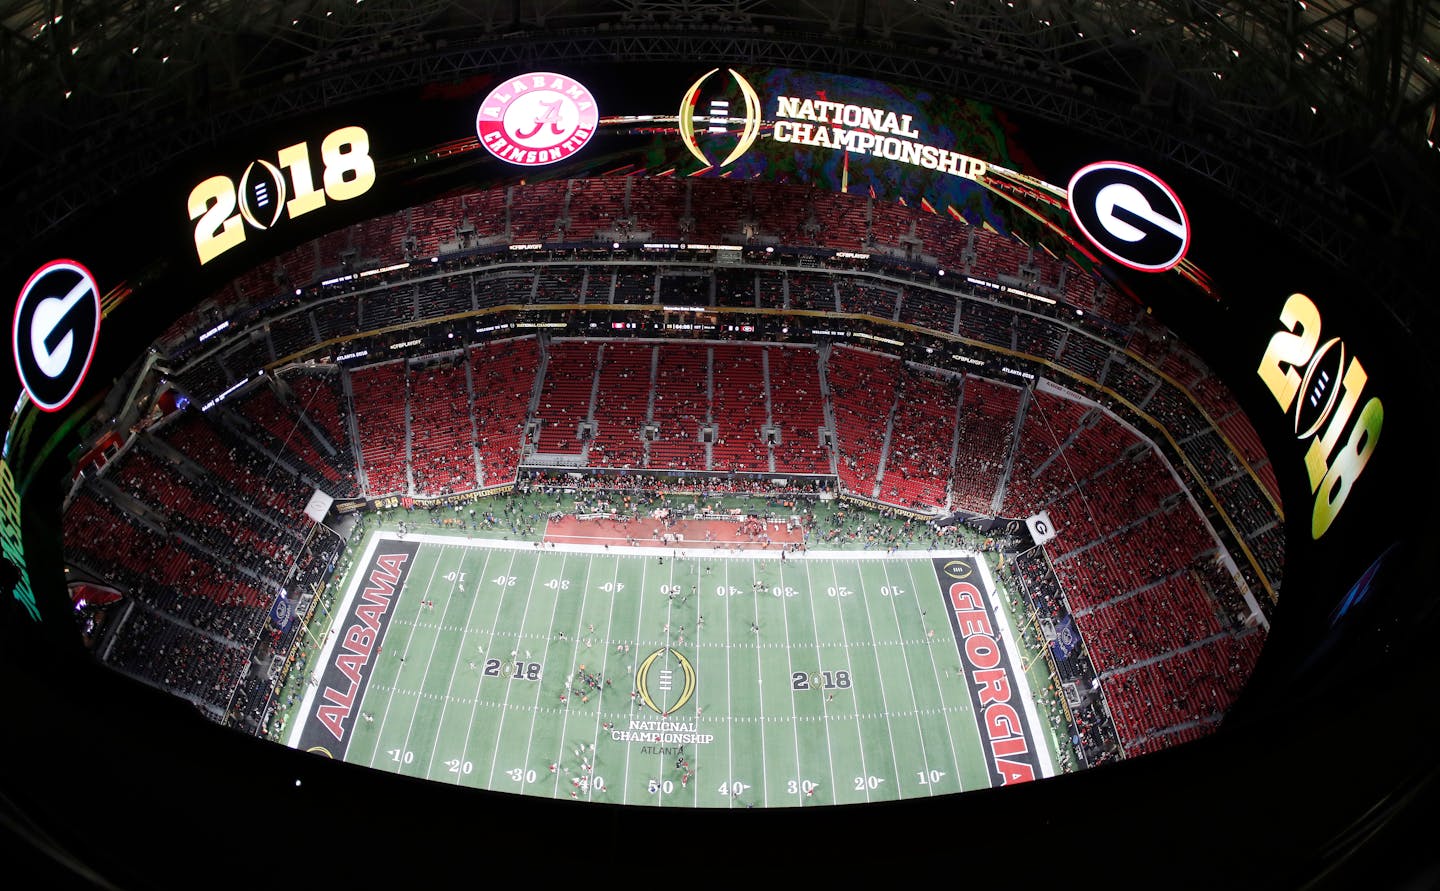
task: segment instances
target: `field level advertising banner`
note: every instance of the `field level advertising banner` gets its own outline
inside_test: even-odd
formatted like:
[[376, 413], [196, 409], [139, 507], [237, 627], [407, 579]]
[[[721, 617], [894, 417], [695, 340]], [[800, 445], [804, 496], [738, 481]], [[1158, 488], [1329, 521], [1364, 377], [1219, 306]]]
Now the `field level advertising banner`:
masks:
[[344, 608], [344, 618], [326, 644], [315, 672], [319, 680], [307, 693], [297, 748], [343, 760], [356, 721], [360, 719], [359, 705], [379, 654], [384, 635], [418, 548], [418, 543], [376, 538], [362, 576]]
[[974, 557], [936, 558], [932, 561], [944, 598], [962, 663], [966, 686], [979, 727], [992, 786], [1021, 783], [1043, 775], [1033, 734], [1026, 719], [1021, 685], [1000, 638], [992, 608], [983, 588], [985, 584]]

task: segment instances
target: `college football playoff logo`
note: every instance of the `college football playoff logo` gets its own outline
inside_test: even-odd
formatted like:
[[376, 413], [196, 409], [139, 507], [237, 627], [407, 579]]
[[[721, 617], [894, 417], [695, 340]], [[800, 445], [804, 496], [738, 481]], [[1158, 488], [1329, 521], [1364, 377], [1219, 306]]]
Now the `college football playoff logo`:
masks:
[[712, 69], [694, 82], [684, 96], [679, 109], [678, 128], [683, 144], [694, 157], [707, 167], [726, 167], [744, 154], [758, 138], [761, 121], [761, 103], [754, 89], [744, 77], [733, 69], [727, 70], [739, 88], [745, 104], [743, 117], [733, 115], [729, 99], [717, 96], [709, 101], [705, 133], [730, 135], [732, 124], [741, 124], [738, 140], [718, 166], [699, 146], [695, 133], [695, 113], [702, 86], [720, 69]]
[[672, 715], [693, 698], [696, 687], [696, 672], [689, 660], [681, 652], [669, 647], [662, 647], [645, 658], [637, 669], [635, 684], [643, 703], [653, 711], [664, 716]]
[[480, 142], [491, 154], [505, 162], [522, 166], [543, 166], [563, 160], [586, 145], [596, 130], [599, 118], [596, 104], [589, 90], [573, 78], [549, 72], [537, 72], [511, 78], [495, 88], [484, 100], [477, 114], [476, 127]]
[[944, 573], [951, 578], [960, 580], [967, 579], [973, 574], [973, 567], [968, 561], [960, 560], [951, 560], [944, 564], [943, 569]]

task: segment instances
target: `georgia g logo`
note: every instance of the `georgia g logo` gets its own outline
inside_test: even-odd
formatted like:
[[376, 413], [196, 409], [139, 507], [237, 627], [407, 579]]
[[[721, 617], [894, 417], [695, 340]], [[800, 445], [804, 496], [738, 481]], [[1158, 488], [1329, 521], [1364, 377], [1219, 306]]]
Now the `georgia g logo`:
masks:
[[1178, 264], [1188, 249], [1191, 239], [1187, 214], [1174, 191], [1155, 175], [1139, 167], [1122, 162], [1105, 161], [1088, 165], [1075, 173], [1068, 186], [1071, 217], [1086, 237], [1107, 256], [1132, 269], [1148, 272], [1164, 272]]
[[61, 259], [49, 262], [32, 274], [21, 293], [15, 311], [12, 333], [12, 350], [21, 384], [37, 407], [46, 412], [55, 412], [64, 408], [79, 390], [94, 357], [102, 312], [98, 285], [89, 270], [74, 260]]
[[598, 125], [598, 110], [591, 92], [576, 80], [559, 74], [538, 72], [511, 78], [495, 88], [483, 101], [476, 117], [477, 134], [482, 145], [499, 160], [522, 166], [543, 166], [562, 160], [580, 150], [592, 137]]

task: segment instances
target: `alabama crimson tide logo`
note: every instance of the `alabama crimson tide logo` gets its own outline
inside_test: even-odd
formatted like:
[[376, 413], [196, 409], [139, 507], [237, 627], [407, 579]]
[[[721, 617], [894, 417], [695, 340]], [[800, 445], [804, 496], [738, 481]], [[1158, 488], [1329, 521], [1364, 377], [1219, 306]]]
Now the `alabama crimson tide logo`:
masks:
[[497, 87], [486, 97], [477, 114], [476, 124], [479, 141], [491, 154], [508, 163], [524, 166], [540, 166], [557, 162], [575, 153], [591, 139], [598, 124], [598, 110], [591, 92], [576, 80], [559, 74], [540, 72], [510, 78]]

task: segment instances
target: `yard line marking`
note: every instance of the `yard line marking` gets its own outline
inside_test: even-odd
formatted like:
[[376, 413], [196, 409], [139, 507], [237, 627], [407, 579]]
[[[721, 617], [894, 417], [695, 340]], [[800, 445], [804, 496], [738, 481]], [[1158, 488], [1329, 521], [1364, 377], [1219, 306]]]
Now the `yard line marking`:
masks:
[[[669, 664], [670, 624], [671, 610], [673, 603], [673, 598], [667, 596], [665, 614], [666, 620], [664, 628], [665, 639], [663, 644], [667, 649], [665, 664], [667, 668]], [[664, 753], [663, 745], [656, 746], [659, 756], [659, 774], [663, 779], [667, 757]], [[675, 561], [673, 558], [667, 576], [668, 580], [667, 585], [672, 586], [673, 591]], [[665, 792], [663, 782], [658, 793], [660, 806], [664, 805]], [[663, 554], [659, 559], [663, 561]]]
[[[896, 757], [896, 746], [894, 733], [891, 721], [887, 718], [884, 722], [890, 742], [889, 749], [897, 799], [904, 797], [900, 779], [901, 775]], [[870, 619], [863, 578], [858, 571], [858, 565], [854, 574], [857, 590], [853, 595], [860, 599], [864, 605], [867, 626], [872, 627]], [[890, 710], [884, 684], [883, 672], [880, 667], [878, 655], [872, 649], [871, 653], [876, 666], [876, 673], [882, 699], [882, 707], [888, 716]], [[836, 602], [840, 609], [842, 637], [846, 644], [847, 658], [850, 654], [850, 645], [843, 612], [844, 599], [837, 595]], [[831, 568], [837, 592], [840, 586], [836, 569], [840, 561], [831, 561]], [[863, 754], [863, 728], [857, 719], [856, 725], [862, 744]], [[867, 781], [867, 794], [870, 785]], [[852, 693], [852, 702], [855, 697]], [[866, 772], [868, 779], [868, 768]]]
[[[640, 606], [636, 611], [635, 646], [640, 647], [640, 630], [643, 622], [645, 599], [644, 594], [648, 577], [648, 561], [641, 557], [642, 578], [639, 591], [635, 595]], [[625, 759], [625, 775], [624, 792], [622, 796], [622, 803], [629, 804], [628, 794], [631, 785], [629, 781], [630, 775], [630, 758], [633, 746], [627, 745]], [[630, 712], [632, 716], [638, 704], [635, 699], [631, 697]], [[629, 676], [629, 683], [634, 691], [635, 678], [632, 672]], [[634, 663], [630, 663], [632, 669]]]
[[[895, 772], [896, 791], [903, 799], [903, 787], [901, 783], [901, 774], [895, 754], [895, 745], [893, 728], [888, 718], [885, 723], [891, 739], [891, 747], [892, 765]], [[916, 736], [920, 743], [922, 760], [928, 775], [929, 759], [924, 733], [917, 713], [916, 718]], [[916, 698], [906, 653], [900, 652], [901, 660], [906, 672], [906, 686], [910, 691], [912, 708], [918, 709], [918, 702]], [[868, 605], [869, 595], [865, 590], [864, 577], [858, 573], [860, 593], [865, 609], [867, 622], [873, 634], [874, 624]], [[886, 713], [891, 713], [882, 678], [881, 686], [882, 706]], [[879, 671], [880, 659], [878, 649], [872, 640], [870, 646], [871, 654]], [[934, 792], [933, 787], [927, 787], [927, 794], [933, 796]], [[894, 596], [886, 599], [891, 600], [893, 609]], [[888, 572], [885, 577], [888, 585]]]
[[[535, 729], [535, 722], [542, 707], [540, 703], [546, 667], [551, 665], [548, 655], [552, 635], [547, 635], [547, 641], [540, 658], [542, 679], [536, 681], [536, 704], [532, 711], [530, 726], [525, 749], [527, 761], [533, 748]], [[553, 629], [563, 588], [556, 587], [551, 614], [547, 627]], [[561, 552], [561, 565], [556, 577], [562, 579], [567, 578], [565, 573], [569, 552]], [[524, 794], [526, 783], [525, 778], [526, 772], [522, 768], [519, 793]], [[537, 578], [540, 573], [540, 565], [537, 561], [535, 574]], [[590, 563], [587, 559], [586, 581], [588, 586], [588, 568]], [[554, 778], [558, 780], [558, 770]], [[537, 770], [537, 777], [541, 776]]]
[[[420, 681], [419, 688], [424, 698], [435, 699], [435, 695], [429, 692], [427, 686], [428, 677], [434, 661], [434, 655], [441, 634], [437, 633], [432, 638], [432, 643]], [[432, 588], [435, 574], [443, 560], [446, 548], [442, 548], [436, 559], [435, 565], [432, 570], [431, 577], [422, 593], [424, 598], [433, 602]], [[420, 711], [418, 700], [416, 706], [412, 712], [407, 727], [402, 749], [409, 749], [410, 739], [414, 731], [415, 720]], [[432, 742], [431, 763], [426, 768], [426, 776], [428, 780], [435, 753]], [[448, 610], [450, 599], [447, 595], [446, 607]], [[417, 600], [417, 611], [422, 608]], [[413, 628], [410, 640], [413, 643]], [[451, 669], [453, 683], [453, 665]], [[409, 647], [409, 642], [407, 642], [407, 654]]]
[[[490, 623], [491, 627], [485, 646], [479, 653], [482, 658], [480, 670], [476, 683], [474, 702], [462, 752], [462, 760], [468, 757], [468, 751], [473, 731], [476, 708], [482, 704], [490, 707], [493, 703], [483, 702], [479, 694], [484, 681], [484, 660], [493, 649], [495, 637], [494, 626], [498, 625], [498, 620], [508, 586], [504, 586], [495, 599], [495, 613]], [[480, 573], [476, 583], [475, 598], [481, 598], [488, 571], [488, 567], [493, 551], [486, 554], [485, 567]], [[511, 550], [504, 575], [508, 578], [513, 567], [515, 552]], [[498, 747], [498, 732], [495, 743]]]
[[[607, 610], [606, 626], [603, 634], [604, 654], [601, 661], [600, 674], [603, 683], [608, 677], [608, 661], [610, 657], [611, 630], [614, 620], [614, 609], [618, 599], [615, 584], [618, 580], [618, 568], [619, 562], [615, 560], [611, 583], [610, 600]], [[594, 792], [599, 791], [595, 787], [594, 778], [600, 775], [598, 771], [599, 741], [602, 721], [600, 720], [605, 702], [605, 689], [602, 685], [601, 694], [597, 697], [598, 703], [596, 714], [595, 739], [597, 746], [592, 765], [591, 781], [586, 800], [593, 800]], [[587, 566], [586, 585], [586, 597], [588, 597], [590, 572], [593, 568], [594, 557]], [[628, 786], [628, 776], [623, 776], [621, 780], [622, 787]], [[582, 597], [582, 617], [584, 612], [585, 601]], [[617, 689], [611, 686], [610, 690]]]
[[[432, 756], [426, 769], [426, 779], [430, 779], [435, 762], [434, 754], [441, 742], [445, 716], [454, 686], [460, 662], [461, 653], [457, 652], [455, 662], [452, 666], [445, 697], [445, 703], [442, 707], [439, 719], [436, 724], [435, 739], [432, 748]], [[463, 574], [461, 568], [465, 565], [466, 549], [462, 549], [460, 562], [455, 570], [457, 581], [451, 585], [458, 584], [458, 580]], [[474, 610], [475, 598], [471, 597], [466, 617], [467, 627]], [[454, 594], [456, 588], [452, 587], [446, 605], [446, 615], [451, 603], [456, 601]], [[461, 636], [460, 647], [463, 648], [466, 636], [462, 630]], [[464, 752], [462, 747], [462, 763], [464, 760]], [[436, 633], [438, 642], [439, 632]]]
[[[815, 691], [821, 695], [820, 701], [825, 730], [827, 753], [831, 783], [832, 803], [839, 803], [838, 798], [840, 790], [835, 777], [835, 761], [828, 717], [828, 708], [823, 688]], [[818, 633], [816, 633], [816, 612], [813, 600], [816, 590], [811, 575], [808, 562], [805, 565], [807, 594], [806, 601], [811, 613], [811, 620], [808, 625], [812, 632], [812, 643], [816, 657], [815, 671], [821, 671], [823, 664]], [[781, 597], [786, 623], [786, 638], [789, 642], [788, 609], [784, 602], [787, 598]], [[784, 588], [784, 572], [785, 562], [780, 563], [780, 586]], [[868, 776], [868, 771], [864, 766], [863, 740], [861, 740], [860, 751], [862, 769]], [[794, 687], [791, 683], [792, 713], [799, 711], [794, 708]], [[869, 802], [869, 790], [865, 789], [866, 802]], [[796, 738], [798, 763], [798, 731]], [[794, 665], [792, 661], [790, 668], [794, 672]]]
[[[759, 719], [761, 735], [762, 775], [768, 775], [767, 748], [765, 738], [764, 689], [763, 682], [763, 661], [758, 645], [756, 651], [757, 668], [756, 677], [756, 685], [759, 692], [757, 701], [760, 712]], [[757, 588], [752, 585], [757, 579], [755, 564], [752, 557], [751, 562], [752, 592], [752, 599], [754, 615], [753, 625], [758, 628], [759, 620], [758, 606], [760, 598]], [[797, 739], [797, 773], [799, 768], [798, 761], [798, 736]], [[768, 801], [768, 787], [766, 793]]]
[[[734, 676], [732, 672], [730, 660], [730, 612], [729, 603], [733, 598], [730, 593], [729, 572], [729, 564], [725, 563], [725, 598], [726, 603], [725, 616], [725, 675], [726, 679], [727, 761], [729, 775], [733, 778], [735, 774], [734, 763], [734, 724], [736, 720], [733, 708], [733, 698]], [[762, 752], [760, 791], [763, 797], [766, 782], [765, 763]], [[737, 796], [732, 795], [729, 806], [733, 808], [737, 803]]]
[[[555, 798], [562, 791], [559, 768], [563, 765], [568, 748], [568, 721], [573, 709], [577, 705], [573, 692], [579, 658], [578, 651], [574, 651], [571, 659], [567, 661], [561, 693], [568, 692], [561, 722], [561, 730], [557, 743], [560, 749], [551, 762], [557, 766]], [[580, 629], [584, 619], [585, 598], [588, 597], [589, 579], [595, 557], [590, 555], [586, 570], [586, 589], [582, 596], [581, 606], [575, 615], [575, 625], [569, 638], [572, 648], [579, 643], [581, 636]], [[580, 770], [580, 765], [576, 765], [576, 769]]]
[[[509, 710], [509, 695], [513, 685], [506, 683], [504, 700], [506, 707], [501, 713], [500, 723], [497, 729], [496, 742], [492, 752], [492, 762], [490, 767], [488, 785], [484, 788], [495, 789], [494, 778], [495, 767], [497, 763], [506, 715]], [[518, 626], [523, 629], [533, 599], [535, 582], [538, 575], [538, 557], [531, 571], [531, 579], [527, 587], [525, 606]], [[518, 651], [519, 645], [517, 636], [516, 650]]]

